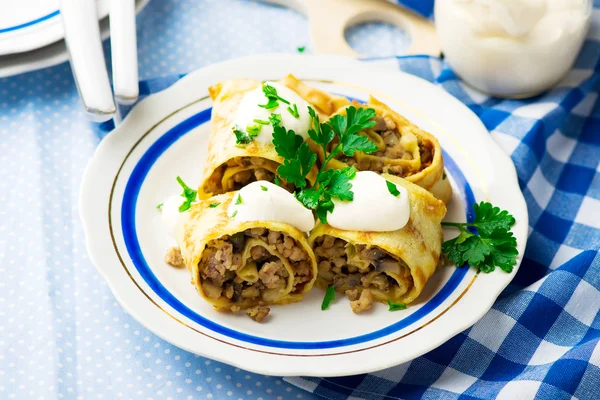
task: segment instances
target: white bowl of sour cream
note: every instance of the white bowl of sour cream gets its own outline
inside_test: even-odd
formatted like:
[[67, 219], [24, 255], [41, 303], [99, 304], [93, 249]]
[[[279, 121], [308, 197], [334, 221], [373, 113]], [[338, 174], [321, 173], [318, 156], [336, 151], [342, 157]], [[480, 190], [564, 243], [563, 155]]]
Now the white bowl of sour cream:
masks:
[[540, 93], [552, 87], [564, 77], [573, 65], [584, 41], [591, 19], [591, 0], [443, 0], [435, 2], [435, 20], [437, 30], [446, 59], [454, 71], [470, 85], [489, 94], [502, 97], [529, 97]]

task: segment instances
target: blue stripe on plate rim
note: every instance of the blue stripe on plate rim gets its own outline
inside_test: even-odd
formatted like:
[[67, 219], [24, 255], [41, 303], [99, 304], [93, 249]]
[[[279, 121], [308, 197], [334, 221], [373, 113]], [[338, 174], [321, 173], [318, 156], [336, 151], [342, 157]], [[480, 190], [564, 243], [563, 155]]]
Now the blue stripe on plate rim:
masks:
[[18, 25], [10, 27], [4, 28], [0, 28], [0, 34], [8, 32], [14, 31], [31, 26], [52, 18], [59, 15], [61, 11], [57, 10], [53, 12], [34, 20]]
[[[121, 210], [121, 219], [122, 231], [126, 248], [137, 271], [154, 293], [177, 312], [198, 324], [218, 334], [240, 341], [267, 347], [297, 350], [307, 350], [328, 349], [361, 344], [388, 336], [417, 322], [432, 312], [454, 293], [467, 274], [469, 268], [456, 268], [448, 281], [436, 295], [418, 310], [405, 318], [379, 330], [358, 336], [329, 341], [307, 342], [285, 341], [265, 338], [248, 334], [223, 326], [200, 315], [186, 306], [162, 285], [150, 268], [144, 256], [137, 236], [135, 219], [137, 202], [140, 190], [150, 169], [161, 155], [180, 138], [195, 128], [210, 121], [212, 108], [207, 108], [182, 121], [161, 136], [149, 147], [136, 164], [129, 177], [125, 188]], [[457, 184], [461, 196], [465, 201], [465, 209], [467, 221], [473, 221], [472, 206], [475, 200], [472, 190], [464, 175], [452, 158], [444, 151], [445, 165]]]

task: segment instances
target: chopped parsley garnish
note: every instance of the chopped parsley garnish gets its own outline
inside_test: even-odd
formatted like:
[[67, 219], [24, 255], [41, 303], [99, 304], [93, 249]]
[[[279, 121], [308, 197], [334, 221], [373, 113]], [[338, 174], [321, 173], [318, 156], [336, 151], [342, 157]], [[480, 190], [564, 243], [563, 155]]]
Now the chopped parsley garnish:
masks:
[[213, 203], [212, 203], [208, 206], [211, 208], [215, 208], [220, 205], [220, 202], [215, 202]]
[[258, 119], [254, 119], [253, 121], [258, 124], [265, 125], [269, 125], [269, 121]]
[[297, 50], [299, 53], [303, 53], [305, 51], [306, 47], [304, 46], [299, 46], [298, 48], [297, 46]]
[[388, 299], [387, 303], [389, 307], [389, 311], [405, 310], [407, 307], [407, 305], [402, 303], [396, 303], [389, 300]]
[[288, 107], [287, 109], [293, 117], [297, 119], [299, 118], [299, 114], [298, 109], [296, 104], [294, 102], [293, 106]]
[[238, 210], [237, 210], [235, 211], [234, 211], [233, 215], [232, 213], [232, 218], [233, 218], [238, 214]]
[[158, 210], [162, 210], [163, 204], [164, 203], [161, 203], [156, 206], [156, 207]]
[[335, 291], [334, 286], [330, 285], [326, 290], [325, 296], [322, 303], [321, 308], [322, 310], [326, 310], [329, 306], [331, 302], [335, 299]]
[[397, 197], [401, 194], [400, 193], [395, 184], [386, 180], [387, 187], [389, 191], [393, 196]]
[[258, 106], [267, 109], [273, 109], [278, 107], [280, 101], [288, 105], [290, 105], [289, 101], [279, 96], [276, 89], [272, 86], [265, 82], [262, 82], [262, 88], [263, 92], [267, 98], [268, 102], [263, 105]]
[[236, 145], [238, 146], [242, 146], [248, 144], [253, 141], [254, 137], [255, 137], [259, 134], [258, 133], [254, 133], [243, 131], [240, 127], [236, 125], [232, 129], [236, 137]]
[[[371, 109], [357, 108], [351, 106], [346, 109], [346, 116], [336, 115], [329, 121], [322, 124], [316, 112], [312, 107], [307, 107], [314, 128], [308, 131], [310, 138], [323, 149], [325, 159], [317, 175], [316, 182], [313, 188], [306, 188], [306, 177], [310, 172], [316, 160], [316, 155], [304, 141], [302, 137], [281, 127], [274, 130], [273, 141], [277, 152], [284, 160], [284, 164], [278, 168], [277, 172], [280, 177], [295, 185], [297, 189], [296, 197], [308, 208], [315, 210], [318, 217], [322, 223], [326, 222], [327, 213], [334, 209], [333, 198], [345, 201], [351, 201], [354, 197], [350, 180], [354, 178], [357, 170], [353, 167], [347, 167], [341, 170], [325, 169], [328, 163], [337, 155], [341, 153], [352, 157], [356, 151], [371, 153], [378, 150], [377, 146], [365, 136], [358, 135], [359, 132], [374, 125], [375, 110]], [[329, 153], [328, 145], [337, 137], [338, 142]]]
[[268, 188], [262, 185], [261, 186], [261, 190], [264, 191], [268, 191]]
[[[510, 229], [515, 223], [514, 217], [506, 211], [494, 206], [487, 202], [472, 205], [476, 216], [472, 223], [441, 222], [443, 226], [457, 227], [461, 233], [457, 237], [443, 243], [442, 250], [456, 266], [461, 267], [467, 264], [478, 269], [483, 272], [488, 273], [492, 271], [497, 267], [508, 273], [512, 272], [518, 254], [517, 242]], [[478, 233], [474, 233], [466, 228], [475, 228]]]
[[240, 194], [238, 194], [238, 196], [236, 200], [235, 204], [238, 205], [242, 204], [243, 200], [242, 202], [242, 198]]
[[246, 128], [246, 132], [253, 138], [259, 135], [262, 125], [260, 124], [254, 124], [252, 125], [248, 125]]
[[187, 211], [191, 206], [192, 202], [196, 200], [197, 195], [197, 191], [192, 189], [184, 183], [180, 176], [177, 176], [176, 180], [180, 185], [183, 189], [181, 196], [185, 198], [185, 201], [180, 205], [179, 210], [181, 212]]
[[280, 114], [273, 113], [269, 116], [269, 120], [272, 126], [274, 127], [279, 125], [282, 123], [282, 119]]

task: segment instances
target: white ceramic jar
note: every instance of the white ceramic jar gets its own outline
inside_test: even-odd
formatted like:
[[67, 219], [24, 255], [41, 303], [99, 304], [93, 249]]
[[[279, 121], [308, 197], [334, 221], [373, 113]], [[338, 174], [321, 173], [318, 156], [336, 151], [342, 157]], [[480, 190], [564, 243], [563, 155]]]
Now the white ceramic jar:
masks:
[[550, 88], [561, 80], [571, 68], [583, 44], [591, 19], [592, 0], [436, 0], [435, 5], [435, 23], [445, 57], [452, 68], [465, 82], [482, 91], [495, 96], [519, 98], [533, 96]]

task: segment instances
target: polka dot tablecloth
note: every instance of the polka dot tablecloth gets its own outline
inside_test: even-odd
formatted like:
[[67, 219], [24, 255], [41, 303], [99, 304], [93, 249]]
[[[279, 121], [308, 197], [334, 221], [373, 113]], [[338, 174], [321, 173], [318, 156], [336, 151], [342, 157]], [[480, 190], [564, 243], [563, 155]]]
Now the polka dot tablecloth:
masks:
[[[68, 64], [0, 80], [0, 301], [0, 399], [257, 399], [310, 399], [315, 397], [274, 377], [260, 376], [185, 352], [160, 339], [142, 327], [123, 310], [87, 256], [77, 202], [82, 174], [102, 135], [85, 117]], [[138, 34], [140, 79], [185, 73], [218, 61], [251, 54], [278, 52], [296, 52], [297, 47], [306, 45], [309, 53], [307, 26], [304, 17], [290, 10], [256, 2], [236, 0], [152, 0], [138, 17]], [[398, 52], [406, 47], [406, 40], [390, 27], [368, 24], [349, 31], [348, 38], [355, 48], [369, 54], [385, 55]]]

